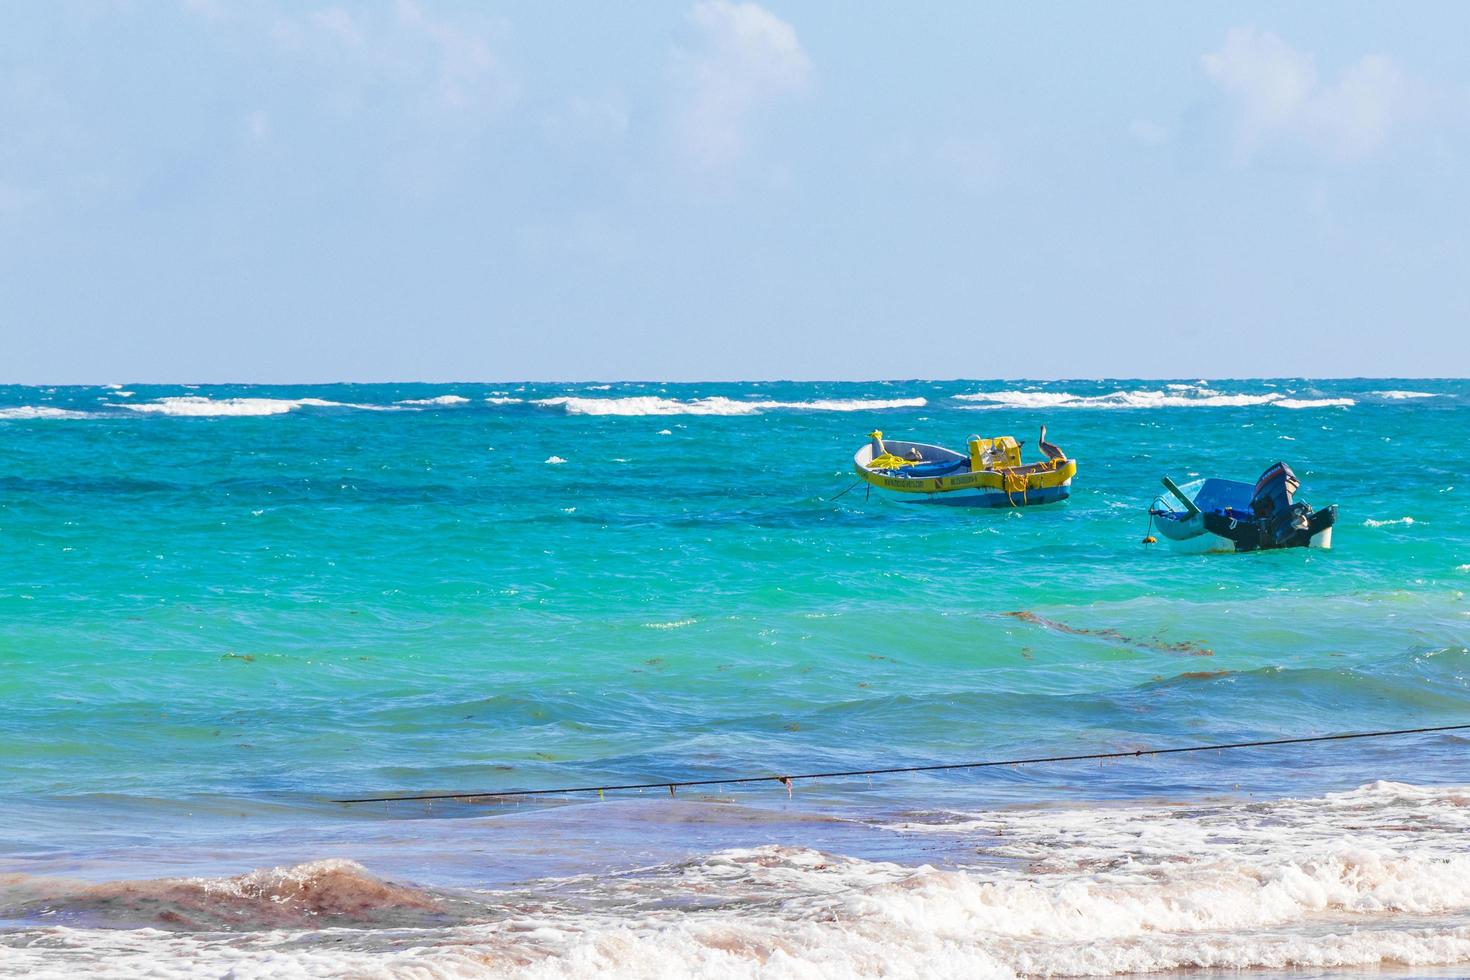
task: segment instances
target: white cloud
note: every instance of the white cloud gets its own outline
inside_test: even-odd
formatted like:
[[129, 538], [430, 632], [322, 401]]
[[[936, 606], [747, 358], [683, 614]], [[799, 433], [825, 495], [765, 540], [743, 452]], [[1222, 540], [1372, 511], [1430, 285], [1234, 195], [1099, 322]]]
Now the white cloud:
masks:
[[331, 6], [300, 13], [287, 4], [278, 8], [265, 29], [280, 50], [322, 71], [334, 105], [357, 106], [359, 93], [388, 83], [395, 92], [411, 93], [429, 107], [441, 110], [496, 110], [514, 101], [517, 87], [511, 74], [498, 55], [494, 42], [502, 23], [468, 14], [451, 18], [413, 0], [398, 0], [390, 7]]
[[181, 5], [185, 11], [212, 20], [221, 20], [225, 18], [227, 12], [218, 0], [181, 0]]
[[313, 25], [344, 42], [353, 45], [362, 44], [363, 36], [351, 14], [342, 7], [332, 7], [311, 13], [309, 20]]
[[1129, 135], [1139, 144], [1145, 147], [1154, 148], [1166, 144], [1170, 138], [1170, 132], [1166, 127], [1148, 120], [1138, 119], [1129, 124], [1128, 131]]
[[1298, 143], [1340, 159], [1367, 156], [1380, 148], [1392, 133], [1415, 109], [1412, 87], [1391, 58], [1369, 53], [1348, 66], [1334, 83], [1322, 84], [1313, 58], [1273, 34], [1247, 27], [1230, 30], [1221, 49], [1202, 56], [1203, 69], [1232, 103], [1235, 120], [1235, 151], [1238, 162], [1246, 163], [1274, 143]]
[[755, 114], [765, 106], [804, 90], [810, 81], [811, 63], [791, 25], [757, 4], [704, 0], [694, 5], [689, 17], [690, 38], [674, 50], [674, 75], [679, 91], [678, 133], [681, 147], [690, 160], [703, 169], [721, 169], [745, 154]]
[[426, 40], [435, 55], [438, 93], [448, 105], [467, 106], [508, 98], [511, 94], [509, 81], [485, 33], [431, 16], [415, 0], [397, 0], [397, 19], [401, 28]]

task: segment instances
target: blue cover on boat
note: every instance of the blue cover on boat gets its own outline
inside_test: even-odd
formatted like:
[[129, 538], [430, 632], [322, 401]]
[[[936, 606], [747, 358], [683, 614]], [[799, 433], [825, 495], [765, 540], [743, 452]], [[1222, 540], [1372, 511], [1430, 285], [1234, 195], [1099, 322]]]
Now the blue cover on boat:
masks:
[[1205, 512], [1224, 512], [1232, 510], [1250, 512], [1254, 486], [1250, 484], [1215, 478], [1204, 479], [1199, 491], [1193, 497], [1194, 504]]
[[892, 475], [910, 478], [929, 478], [945, 476], [961, 472], [969, 472], [969, 460], [963, 458], [956, 460], [917, 464], [894, 471]]

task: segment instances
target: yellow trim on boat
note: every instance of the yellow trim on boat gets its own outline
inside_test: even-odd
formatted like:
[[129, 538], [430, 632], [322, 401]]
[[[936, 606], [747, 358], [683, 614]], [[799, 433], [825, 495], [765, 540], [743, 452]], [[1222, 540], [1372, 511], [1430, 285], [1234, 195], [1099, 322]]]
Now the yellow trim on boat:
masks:
[[858, 475], [868, 483], [885, 489], [909, 493], [938, 493], [959, 490], [994, 490], [998, 492], [1022, 493], [1061, 486], [1075, 477], [1077, 467], [1074, 459], [1033, 465], [1045, 468], [1026, 473], [1007, 471], [989, 470], [929, 478], [892, 477], [870, 472], [860, 467], [856, 468]]

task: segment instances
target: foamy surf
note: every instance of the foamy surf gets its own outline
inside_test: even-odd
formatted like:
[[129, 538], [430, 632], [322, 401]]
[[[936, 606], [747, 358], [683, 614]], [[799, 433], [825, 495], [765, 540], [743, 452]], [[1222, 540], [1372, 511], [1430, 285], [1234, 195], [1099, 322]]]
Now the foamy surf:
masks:
[[383, 406], [340, 402], [317, 398], [286, 399], [259, 397], [242, 397], [218, 399], [192, 395], [167, 397], [144, 403], [132, 403], [110, 406], [138, 413], [182, 417], [254, 417], [286, 414], [302, 408], [343, 408], [367, 410], [390, 410], [392, 406]]
[[1272, 403], [1277, 407], [1291, 409], [1303, 409], [1337, 407], [1350, 407], [1356, 405], [1356, 400], [1349, 398], [1293, 399], [1289, 398], [1284, 398]]
[[954, 395], [955, 400], [980, 403], [977, 408], [1066, 409], [1141, 409], [1203, 407], [1248, 407], [1266, 405], [1289, 409], [1299, 409], [1353, 406], [1356, 400], [1349, 398], [1291, 398], [1279, 392], [1249, 393], [1222, 393], [1203, 386], [1170, 384], [1163, 390], [1122, 390], [1100, 395], [1080, 395], [1069, 392], [1019, 391], [979, 392]]
[[[979, 860], [962, 869], [904, 865], [777, 845], [732, 849], [624, 874], [544, 881], [511, 891], [443, 893], [380, 881], [350, 862], [320, 862], [223, 879], [175, 879], [90, 886], [26, 879], [31, 904], [44, 898], [67, 925], [0, 932], [0, 970], [54, 976], [102, 967], [115, 977], [217, 975], [500, 977], [930, 977], [1105, 976], [1185, 970], [1305, 970], [1470, 963], [1470, 855], [1462, 845], [1470, 826], [1470, 787], [1425, 787], [1377, 782], [1346, 793], [1294, 800], [1002, 810], [921, 815], [885, 825], [893, 834], [952, 837]], [[166, 920], [138, 929], [79, 928], [73, 914], [105, 898], [112, 914], [154, 915], [183, 909], [209, 924], [204, 931]]]
[[86, 419], [94, 417], [92, 413], [80, 411], [63, 409], [47, 406], [39, 406], [21, 405], [23, 406], [0, 407], [0, 420], [73, 419]]
[[432, 397], [400, 400], [395, 404], [410, 406], [445, 406], [465, 404], [471, 400], [467, 397], [451, 394]]
[[775, 410], [843, 412], [922, 407], [928, 403], [926, 398], [892, 399], [819, 399], [807, 401], [743, 401], [720, 396], [684, 400], [655, 396], [635, 396], [620, 398], [593, 398], [562, 396], [535, 400], [534, 405], [550, 408], [559, 408], [570, 415], [609, 416], [649, 416], [672, 415], [735, 416], [753, 415]]

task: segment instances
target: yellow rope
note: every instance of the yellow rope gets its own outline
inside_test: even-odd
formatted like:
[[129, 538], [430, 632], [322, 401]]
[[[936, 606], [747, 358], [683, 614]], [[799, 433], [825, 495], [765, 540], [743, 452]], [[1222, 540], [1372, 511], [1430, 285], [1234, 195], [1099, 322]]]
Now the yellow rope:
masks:
[[867, 466], [871, 469], [895, 469], [913, 466], [922, 461], [904, 459], [888, 452], [886, 452], [871, 461]]
[[1002, 477], [1002, 484], [1010, 505], [1014, 508], [1013, 489], [1023, 493], [1023, 505], [1029, 505], [1028, 485], [1029, 481], [1026, 475], [1017, 475], [1011, 467], [999, 471]]

